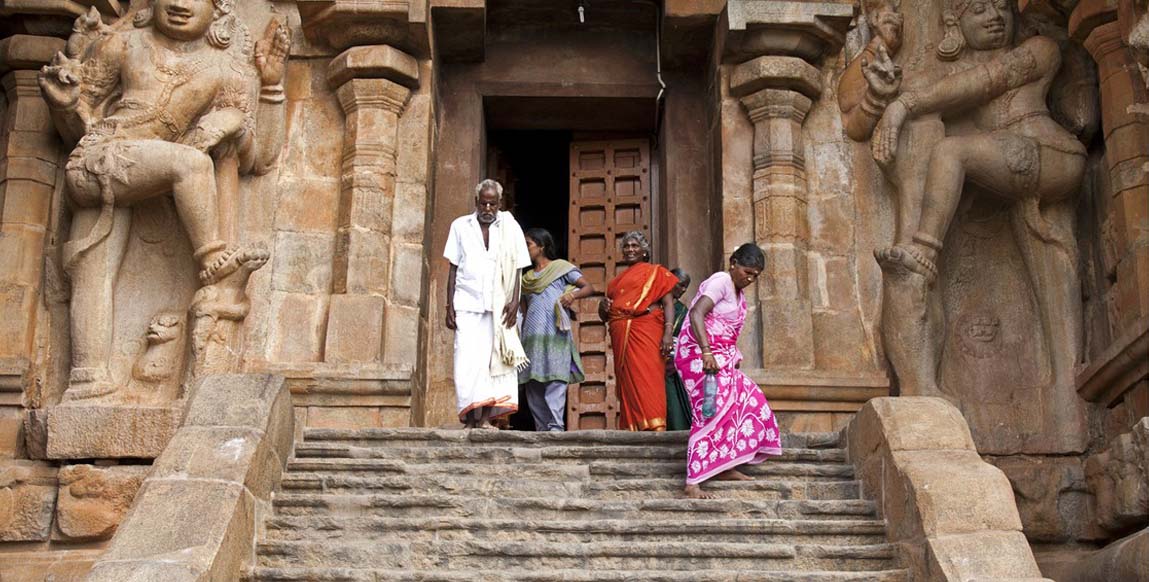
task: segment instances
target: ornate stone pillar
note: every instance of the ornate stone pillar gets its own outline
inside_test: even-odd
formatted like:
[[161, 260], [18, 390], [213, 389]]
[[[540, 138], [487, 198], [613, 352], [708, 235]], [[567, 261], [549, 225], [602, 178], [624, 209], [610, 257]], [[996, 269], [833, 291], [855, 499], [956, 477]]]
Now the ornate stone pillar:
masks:
[[1124, 406], [1137, 418], [1145, 413], [1149, 392], [1145, 364], [1149, 347], [1149, 205], [1149, 88], [1143, 68], [1139, 67], [1138, 57], [1145, 58], [1145, 48], [1132, 48], [1130, 44], [1145, 43], [1144, 30], [1149, 29], [1145, 9], [1128, 0], [1119, 1], [1083, 0], [1070, 16], [1070, 35], [1081, 43], [1097, 63], [1108, 187], [1099, 191], [1106, 199], [1097, 201], [1103, 212], [1101, 229], [1103, 265], [1106, 277], [1113, 283], [1105, 295], [1112, 341], [1076, 378], [1078, 396], [1111, 410]]
[[346, 115], [340, 203], [334, 271], [334, 277], [325, 348], [325, 361], [331, 363], [377, 363], [385, 360], [384, 323], [391, 293], [393, 207], [396, 193], [396, 166], [399, 118], [411, 92], [405, 85], [418, 85], [418, 68], [414, 58], [387, 45], [350, 48], [333, 61], [328, 81], [338, 86], [337, 95]]
[[[759, 309], [762, 328], [762, 362], [766, 369], [780, 367], [806, 369], [814, 368], [814, 345], [807, 261], [809, 230], [807, 211], [807, 187], [801, 125], [812, 104], [811, 98], [795, 90], [766, 88], [740, 98], [754, 126], [753, 167], [753, 221], [754, 241], [767, 252], [766, 271], [758, 282]], [[736, 95], [744, 85], [732, 90]], [[768, 60], [772, 57], [761, 57], [755, 61]], [[736, 70], [734, 80], [740, 78]]]
[[1108, 205], [1111, 211], [1104, 224], [1103, 231], [1107, 246], [1106, 263], [1107, 274], [1114, 278], [1110, 308], [1110, 321], [1116, 336], [1130, 330], [1138, 320], [1149, 316], [1149, 233], [1144, 229], [1149, 217], [1149, 173], [1145, 169], [1149, 163], [1149, 120], [1139, 119], [1133, 108], [1134, 103], [1148, 103], [1146, 86], [1134, 58], [1122, 37], [1121, 22], [1113, 21], [1090, 28], [1084, 24], [1072, 32], [1079, 37], [1098, 65], [1102, 108], [1102, 123], [1106, 148], [1105, 161], [1109, 174], [1111, 199]]
[[0, 457], [9, 456], [19, 447], [22, 395], [34, 353], [34, 341], [40, 297], [45, 248], [54, 200], [61, 146], [37, 83], [37, 72], [65, 44], [62, 39], [25, 35], [16, 35], [0, 41], [0, 79], [7, 102], [0, 128], [0, 266], [0, 380]]

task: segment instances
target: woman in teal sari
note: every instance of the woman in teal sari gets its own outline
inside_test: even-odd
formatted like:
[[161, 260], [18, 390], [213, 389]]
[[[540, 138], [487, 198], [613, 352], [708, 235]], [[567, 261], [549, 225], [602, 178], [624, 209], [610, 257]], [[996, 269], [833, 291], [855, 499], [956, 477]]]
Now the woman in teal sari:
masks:
[[[691, 410], [689, 400], [682, 380], [674, 364], [674, 358], [669, 358], [666, 363], [667, 430], [689, 430], [691, 426]], [[674, 301], [673, 337], [678, 338], [689, 309], [680, 299], [685, 293], [691, 282], [690, 276], [682, 269], [677, 267], [670, 270], [678, 279], [678, 283], [671, 291]]]
[[553, 239], [549, 232], [540, 228], [531, 228], [524, 233], [533, 266], [522, 277], [522, 301], [524, 313], [520, 335], [524, 349], [530, 361], [528, 366], [520, 372], [519, 383], [524, 384], [528, 403], [537, 431], [564, 431], [567, 385], [582, 382], [584, 377], [577, 346], [571, 332], [571, 308], [574, 301], [592, 295], [595, 291], [576, 266], [558, 258]]

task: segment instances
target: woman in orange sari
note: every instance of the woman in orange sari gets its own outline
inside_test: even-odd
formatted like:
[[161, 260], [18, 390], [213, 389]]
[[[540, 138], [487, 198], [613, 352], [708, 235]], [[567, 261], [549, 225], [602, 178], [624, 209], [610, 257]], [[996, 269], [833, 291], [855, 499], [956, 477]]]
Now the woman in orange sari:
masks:
[[608, 283], [605, 299], [599, 304], [599, 316], [608, 323], [614, 357], [614, 366], [621, 412], [620, 424], [622, 429], [636, 431], [662, 431], [666, 429], [665, 359], [673, 350], [673, 319], [665, 317], [664, 313], [673, 313], [672, 289], [679, 283], [677, 277], [664, 267], [650, 263], [650, 244], [639, 230], [625, 233], [621, 241], [622, 262], [631, 265]]

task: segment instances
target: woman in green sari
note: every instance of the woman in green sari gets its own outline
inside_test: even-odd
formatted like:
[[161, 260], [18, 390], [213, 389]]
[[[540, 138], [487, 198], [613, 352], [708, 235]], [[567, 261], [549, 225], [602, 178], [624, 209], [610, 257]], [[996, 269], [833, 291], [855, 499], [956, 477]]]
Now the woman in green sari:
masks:
[[[682, 380], [676, 368], [673, 357], [666, 362], [667, 430], [689, 430], [691, 426], [691, 410], [689, 400]], [[690, 276], [681, 268], [675, 268], [670, 270], [678, 279], [678, 283], [671, 291], [674, 301], [673, 337], [677, 338], [688, 313], [688, 308], [680, 299], [685, 293], [691, 282]]]
[[565, 429], [566, 392], [568, 384], [581, 382], [584, 377], [578, 350], [571, 332], [571, 309], [574, 301], [592, 295], [595, 291], [575, 265], [558, 258], [553, 239], [549, 232], [540, 228], [530, 228], [524, 234], [533, 266], [522, 277], [522, 301], [524, 312], [520, 337], [530, 363], [520, 372], [519, 383], [524, 384], [528, 403], [537, 431], [561, 431]]

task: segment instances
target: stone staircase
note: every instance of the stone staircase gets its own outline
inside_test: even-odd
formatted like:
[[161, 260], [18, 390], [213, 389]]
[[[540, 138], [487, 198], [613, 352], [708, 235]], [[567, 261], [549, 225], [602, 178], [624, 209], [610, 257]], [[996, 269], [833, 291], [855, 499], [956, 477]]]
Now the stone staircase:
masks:
[[556, 433], [408, 429], [308, 430], [289, 464], [257, 548], [257, 563], [247, 577], [248, 582], [295, 581], [335, 582], [388, 581], [579, 581], [708, 582], [712, 581], [899, 582], [906, 580], [872, 502], [861, 499], [859, 485], [835, 434], [787, 435], [785, 455], [745, 470], [757, 480], [709, 484], [722, 499], [692, 500], [681, 498], [686, 433], [634, 433], [607, 431]]

